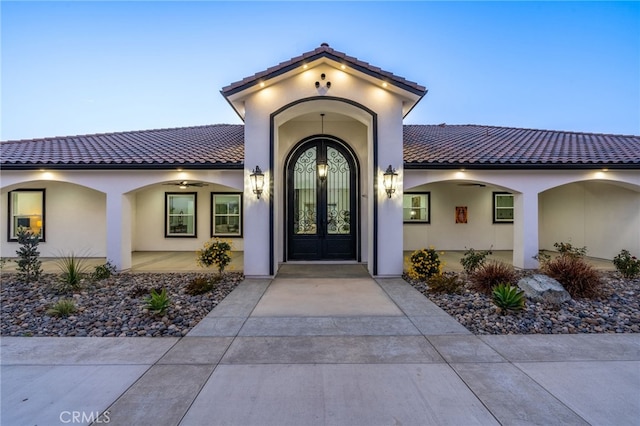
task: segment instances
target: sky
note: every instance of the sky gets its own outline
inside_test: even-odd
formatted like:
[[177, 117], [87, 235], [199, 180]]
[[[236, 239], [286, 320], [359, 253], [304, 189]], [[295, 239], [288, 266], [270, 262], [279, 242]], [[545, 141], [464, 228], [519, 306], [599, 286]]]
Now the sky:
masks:
[[294, 2], [176, 2], [162, 1], [62, 2], [2, 1], [0, 5], [1, 33], [1, 140], [10, 140], [226, 123], [243, 123], [219, 92], [222, 87], [329, 42], [330, 47], [427, 87], [428, 93], [405, 119], [405, 124], [472, 124], [586, 132], [640, 135], [640, 2]]

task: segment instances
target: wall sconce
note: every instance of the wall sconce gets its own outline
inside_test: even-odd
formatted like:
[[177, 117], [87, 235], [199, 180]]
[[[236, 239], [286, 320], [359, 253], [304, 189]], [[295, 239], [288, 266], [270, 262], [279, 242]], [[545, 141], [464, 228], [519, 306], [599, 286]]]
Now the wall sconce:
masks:
[[383, 183], [389, 199], [392, 195], [396, 190], [396, 183], [398, 175], [390, 164], [387, 169], [383, 175]]
[[318, 162], [317, 165], [317, 170], [318, 176], [321, 181], [325, 181], [327, 176], [328, 168], [328, 166], [326, 162]]
[[250, 179], [253, 193], [257, 195], [257, 199], [259, 199], [263, 191], [264, 185], [264, 174], [261, 170], [257, 165], [250, 175]]

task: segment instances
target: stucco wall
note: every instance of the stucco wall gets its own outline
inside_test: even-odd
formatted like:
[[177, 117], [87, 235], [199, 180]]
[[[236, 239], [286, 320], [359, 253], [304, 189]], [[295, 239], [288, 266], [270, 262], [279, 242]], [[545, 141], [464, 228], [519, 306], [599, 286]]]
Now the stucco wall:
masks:
[[[501, 190], [493, 187], [459, 186], [460, 182], [448, 182], [425, 185], [407, 190], [409, 192], [431, 192], [431, 224], [404, 224], [403, 228], [404, 242], [404, 250], [414, 250], [427, 247], [432, 245], [441, 250], [460, 250], [465, 248], [486, 249], [492, 247], [496, 250], [511, 250], [513, 246], [513, 224], [493, 224], [492, 209], [492, 192]], [[459, 225], [455, 223], [455, 206], [468, 206], [468, 223]]]
[[558, 187], [541, 193], [539, 199], [540, 249], [554, 250], [554, 242], [569, 242], [578, 247], [587, 246], [589, 256], [611, 259], [623, 249], [629, 250], [637, 256], [640, 252], [640, 193], [607, 182], [579, 182]]
[[[612, 183], [596, 181], [587, 181], [563, 185], [539, 193], [539, 249], [553, 250], [555, 242], [569, 242], [578, 247], [587, 246], [589, 256], [611, 259], [624, 248], [637, 255], [640, 251], [640, 192]], [[485, 187], [460, 186], [458, 182], [441, 182], [410, 188], [409, 192], [431, 191], [431, 224], [404, 224], [404, 250], [413, 250], [431, 245], [443, 250], [462, 250], [466, 247], [480, 249], [513, 250], [513, 224], [492, 224], [492, 192], [503, 190], [489, 185]], [[454, 218], [454, 206], [468, 206], [468, 224], [456, 224]]]
[[[212, 184], [201, 188], [194, 187], [182, 190], [169, 186], [156, 186], [137, 192], [133, 220], [133, 251], [194, 251], [201, 248], [203, 244], [211, 238], [211, 192], [237, 192], [229, 188]], [[196, 192], [197, 205], [196, 226], [197, 238], [187, 237], [165, 237], [164, 228], [165, 192]], [[233, 245], [233, 250], [241, 251], [244, 247], [244, 238], [222, 238], [231, 241]]]
[[[39, 248], [41, 256], [48, 257], [71, 254], [82, 255], [93, 257], [106, 257], [106, 229], [104, 225], [106, 218], [106, 197], [104, 193], [77, 185], [59, 182], [45, 182], [41, 181], [22, 184], [10, 189], [35, 188], [46, 188], [45, 242], [40, 243]], [[0, 198], [0, 238], [2, 238], [1, 251], [2, 257], [15, 257], [19, 245], [14, 242], [7, 242], [8, 206], [8, 189], [3, 189]]]

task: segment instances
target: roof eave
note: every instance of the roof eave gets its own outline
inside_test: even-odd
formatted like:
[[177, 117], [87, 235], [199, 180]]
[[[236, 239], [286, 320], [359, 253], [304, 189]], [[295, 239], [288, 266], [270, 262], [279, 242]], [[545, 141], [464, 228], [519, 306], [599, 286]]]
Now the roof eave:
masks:
[[303, 56], [291, 63], [276, 69], [269, 73], [262, 75], [259, 73], [254, 77], [249, 79], [244, 83], [240, 84], [243, 80], [229, 85], [221, 89], [222, 95], [226, 98], [252, 88], [262, 82], [269, 80], [287, 73], [300, 67], [307, 63], [313, 62], [320, 59], [325, 58], [329, 59], [339, 64], [347, 64], [351, 68], [369, 76], [383, 80], [399, 88], [415, 95], [421, 98], [426, 94], [427, 89], [417, 84], [413, 85], [399, 79], [391, 78], [383, 73], [372, 70], [362, 65], [326, 51], [322, 51], [309, 56]]
[[404, 162], [404, 170], [458, 170], [462, 169], [471, 170], [590, 170], [599, 169], [622, 170], [636, 170], [640, 169], [640, 163], [492, 163], [488, 164], [468, 163], [426, 163]]
[[178, 168], [190, 170], [241, 170], [245, 167], [243, 162], [241, 163], [114, 163], [78, 164], [42, 163], [25, 163], [1, 164], [1, 169], [6, 171], [9, 170], [18, 171], [39, 170], [43, 169], [50, 170], [170, 170], [174, 170]]

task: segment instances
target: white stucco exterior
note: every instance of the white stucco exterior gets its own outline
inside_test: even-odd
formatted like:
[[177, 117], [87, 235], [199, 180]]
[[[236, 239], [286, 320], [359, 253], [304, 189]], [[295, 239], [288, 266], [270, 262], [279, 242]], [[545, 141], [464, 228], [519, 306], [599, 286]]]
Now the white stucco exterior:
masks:
[[[221, 166], [213, 169], [163, 168], [137, 170], [79, 169], [68, 168], [3, 170], [0, 197], [0, 234], [4, 239], [0, 255], [13, 258], [18, 245], [8, 240], [9, 192], [18, 189], [46, 189], [46, 241], [39, 246], [43, 257], [72, 253], [107, 258], [121, 269], [130, 268], [132, 251], [195, 251], [211, 238], [212, 193], [243, 193], [243, 237], [231, 238], [234, 250], [244, 251], [244, 273], [248, 276], [274, 276], [280, 263], [289, 261], [287, 253], [287, 161], [301, 142], [323, 135], [344, 145], [353, 155], [357, 170], [355, 193], [357, 197], [356, 227], [357, 251], [352, 261], [365, 263], [373, 276], [399, 276], [403, 269], [403, 251], [433, 246], [441, 250], [487, 249], [512, 250], [514, 267], [535, 269], [538, 249], [553, 249], [553, 243], [562, 241], [587, 247], [591, 256], [611, 259], [623, 248], [640, 254], [640, 169], [539, 169], [512, 168], [445, 169], [405, 168], [403, 146], [403, 119], [422, 96], [400, 80], [389, 81], [355, 63], [351, 68], [330, 55], [295, 64], [232, 87], [223, 94], [244, 121], [244, 169]], [[196, 236], [175, 238], [165, 236], [165, 192], [196, 192]], [[430, 192], [430, 223], [403, 223], [403, 192]], [[514, 223], [493, 223], [493, 191], [514, 193]], [[389, 165], [399, 173], [394, 195], [388, 197], [382, 183], [383, 172]], [[259, 199], [252, 191], [250, 175], [257, 165], [265, 172], [266, 184]], [[468, 212], [468, 223], [454, 223], [454, 208], [465, 205]], [[167, 184], [184, 180], [204, 184], [183, 190]]]

